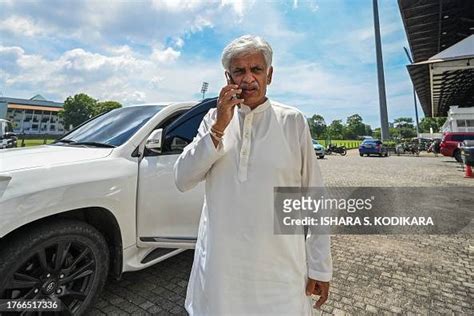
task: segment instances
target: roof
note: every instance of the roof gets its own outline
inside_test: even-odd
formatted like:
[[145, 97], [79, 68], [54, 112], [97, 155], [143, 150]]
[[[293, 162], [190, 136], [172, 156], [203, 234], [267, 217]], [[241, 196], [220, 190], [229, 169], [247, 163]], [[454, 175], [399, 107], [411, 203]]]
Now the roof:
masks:
[[407, 37], [414, 61], [415, 62], [424, 61], [435, 55], [441, 51], [453, 45], [474, 33], [474, 1], [468, 0], [398, 0], [399, 6]]
[[474, 34], [449, 47], [437, 54], [433, 56], [428, 59], [430, 61], [446, 60], [455, 59], [459, 59], [465, 57], [474, 57]]
[[46, 100], [42, 95], [38, 94], [29, 99], [32, 100], [37, 100], [46, 101]]
[[24, 105], [39, 106], [54, 107], [58, 107], [62, 108], [63, 107], [63, 103], [56, 102], [43, 100], [39, 100], [15, 98], [5, 97], [0, 97], [0, 103], [6, 103], [11, 104], [9, 103]]
[[472, 40], [474, 32], [474, 0], [398, 0], [400, 10], [411, 52], [415, 63], [407, 67], [423, 110], [426, 116], [446, 116], [450, 105], [458, 105], [464, 107], [474, 106], [474, 75], [472, 67], [473, 63], [474, 48]]
[[26, 105], [22, 105], [10, 103], [9, 102], [8, 107], [9, 109], [26, 110], [45, 111], [56, 112], [60, 112], [58, 111], [62, 110], [62, 107], [52, 107], [40, 106]]
[[410, 65], [407, 67], [426, 116], [446, 116], [450, 106], [457, 105], [464, 107], [469, 107], [474, 106], [474, 34], [460, 42], [428, 59], [428, 60]]

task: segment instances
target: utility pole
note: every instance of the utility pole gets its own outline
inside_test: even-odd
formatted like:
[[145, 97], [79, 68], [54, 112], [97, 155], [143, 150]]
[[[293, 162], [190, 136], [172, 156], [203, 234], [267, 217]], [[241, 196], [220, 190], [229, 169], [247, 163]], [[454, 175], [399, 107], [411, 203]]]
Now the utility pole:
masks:
[[[417, 100], [415, 88], [414, 83], [412, 83], [413, 85], [413, 94], [415, 111], [416, 121], [416, 131], [418, 137], [419, 135], [419, 119], [417, 105]], [[403, 47], [407, 56], [408, 60], [409, 60], [410, 64], [413, 64], [413, 61], [411, 57], [407, 48], [405, 47]]]
[[386, 96], [384, 74], [382, 52], [380, 30], [378, 10], [378, 0], [373, 0], [374, 22], [375, 37], [376, 51], [377, 67], [378, 77], [379, 99], [380, 112], [381, 132], [381, 137], [383, 141], [389, 138], [388, 117], [387, 111]]

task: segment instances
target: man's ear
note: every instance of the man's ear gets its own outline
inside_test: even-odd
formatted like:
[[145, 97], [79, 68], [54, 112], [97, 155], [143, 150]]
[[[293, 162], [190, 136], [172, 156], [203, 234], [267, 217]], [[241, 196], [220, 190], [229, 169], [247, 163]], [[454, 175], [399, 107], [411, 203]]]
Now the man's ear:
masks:
[[272, 81], [273, 67], [271, 66], [268, 71], [267, 78], [267, 85], [270, 85]]

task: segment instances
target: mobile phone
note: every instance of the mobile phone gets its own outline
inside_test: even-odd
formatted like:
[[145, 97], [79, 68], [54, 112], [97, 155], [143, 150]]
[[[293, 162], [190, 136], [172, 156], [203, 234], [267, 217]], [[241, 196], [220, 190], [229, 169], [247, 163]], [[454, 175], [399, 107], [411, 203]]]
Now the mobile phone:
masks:
[[[229, 73], [229, 72], [226, 71], [225, 74], [227, 81], [228, 84], [236, 84], [235, 81], [234, 81]], [[236, 94], [234, 98], [240, 99], [241, 98], [240, 94]]]

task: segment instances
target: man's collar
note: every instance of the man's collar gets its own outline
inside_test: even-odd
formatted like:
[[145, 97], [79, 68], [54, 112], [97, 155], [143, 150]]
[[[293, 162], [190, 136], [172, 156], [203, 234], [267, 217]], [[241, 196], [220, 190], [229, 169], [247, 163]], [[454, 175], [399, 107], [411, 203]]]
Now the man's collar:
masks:
[[238, 110], [239, 111], [245, 113], [243, 114], [247, 114], [251, 112], [254, 113], [259, 113], [264, 111], [270, 107], [271, 105], [271, 103], [269, 99], [267, 98], [265, 102], [259, 105], [251, 111], [250, 107], [242, 103]]

